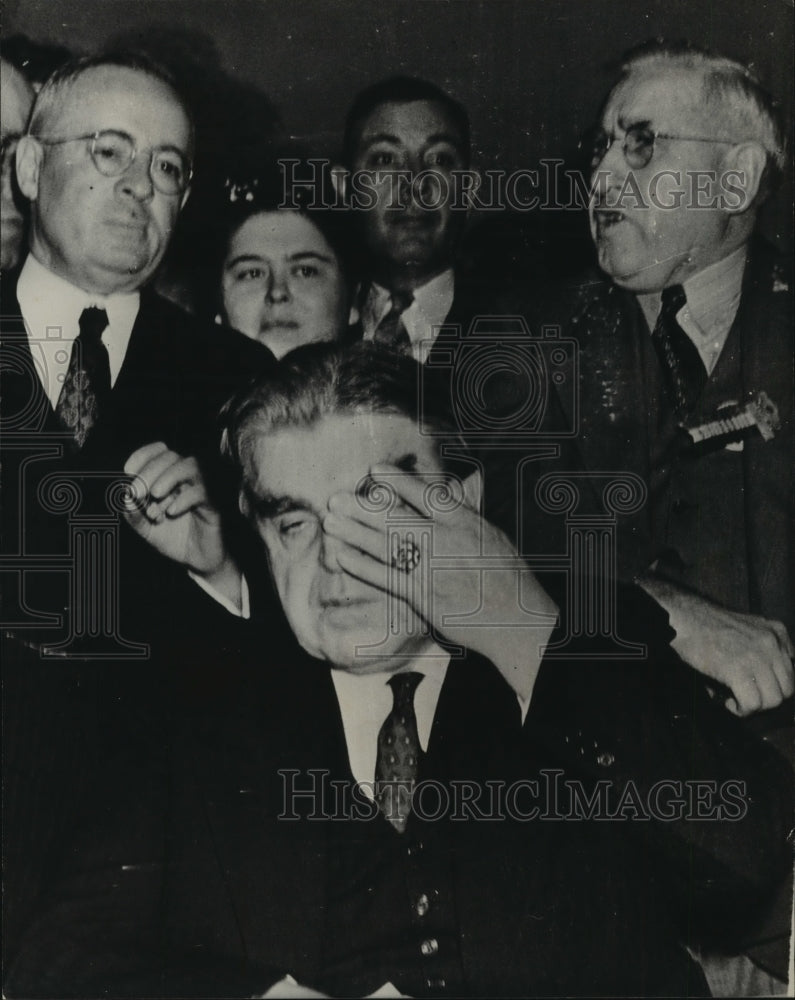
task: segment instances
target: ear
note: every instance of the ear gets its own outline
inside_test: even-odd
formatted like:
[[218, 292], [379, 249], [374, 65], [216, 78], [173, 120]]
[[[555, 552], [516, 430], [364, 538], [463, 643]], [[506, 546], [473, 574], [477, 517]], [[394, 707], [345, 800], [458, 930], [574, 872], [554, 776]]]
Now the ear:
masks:
[[724, 180], [721, 186], [727, 194], [724, 198], [724, 207], [727, 212], [739, 215], [754, 207], [767, 161], [767, 153], [760, 143], [753, 141], [746, 141], [730, 148], [723, 160]]
[[480, 469], [475, 469], [463, 482], [463, 492], [464, 504], [468, 507], [478, 512], [481, 511], [483, 492], [483, 486], [482, 477]]
[[18, 186], [23, 195], [31, 201], [36, 201], [38, 193], [40, 169], [43, 156], [43, 147], [33, 136], [25, 135], [18, 140], [16, 152], [16, 166]]
[[338, 201], [347, 206], [349, 204], [350, 186], [350, 172], [346, 167], [336, 164], [331, 167], [331, 179]]
[[248, 520], [251, 514], [251, 508], [249, 500], [244, 490], [240, 489], [238, 496], [238, 508], [243, 517]]

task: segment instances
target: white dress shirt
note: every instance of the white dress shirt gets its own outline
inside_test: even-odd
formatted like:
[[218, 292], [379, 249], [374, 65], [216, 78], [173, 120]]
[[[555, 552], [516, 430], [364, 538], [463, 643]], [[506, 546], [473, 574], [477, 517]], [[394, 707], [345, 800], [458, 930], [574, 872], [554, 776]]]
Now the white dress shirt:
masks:
[[[389, 682], [395, 671], [386, 671], [367, 674], [353, 674], [344, 670], [332, 669], [331, 674], [340, 709], [351, 771], [356, 782], [360, 784], [365, 795], [372, 801], [377, 752], [377, 740], [380, 729], [393, 707], [393, 692]], [[427, 751], [432, 727], [441, 690], [450, 662], [450, 655], [436, 644], [431, 644], [425, 653], [408, 662], [401, 670], [417, 672], [424, 676], [414, 692], [414, 704], [419, 741], [423, 751]], [[530, 698], [524, 699], [517, 694], [523, 723], [529, 707]], [[528, 663], [528, 671], [535, 670], [537, 665]]]
[[[332, 669], [331, 675], [339, 704], [352, 775], [365, 795], [372, 801], [377, 753], [378, 734], [394, 703], [393, 691], [388, 682], [395, 671], [366, 674], [353, 674], [344, 670]], [[414, 705], [419, 740], [423, 751], [427, 751], [433, 722], [441, 690], [450, 662], [450, 655], [435, 644], [430, 644], [425, 653], [408, 662], [404, 670], [417, 672], [424, 676], [414, 692]], [[288, 975], [271, 987], [262, 998], [300, 996], [301, 989], [294, 978]], [[404, 997], [390, 981], [368, 996], [384, 998]], [[524, 723], [531, 699], [524, 699], [517, 695]]]
[[28, 337], [35, 368], [52, 406], [56, 406], [69, 365], [73, 343], [79, 333], [79, 318], [84, 309], [93, 306], [106, 310], [109, 324], [101, 338], [108, 351], [111, 385], [115, 384], [123, 363], [140, 304], [139, 292], [105, 296], [89, 293], [73, 285], [41, 264], [33, 255], [29, 253], [18, 279], [17, 297]]
[[[440, 326], [444, 325], [453, 303], [454, 293], [454, 270], [450, 268], [414, 290], [412, 303], [401, 315], [401, 321], [409, 337], [412, 355], [420, 364], [424, 363], [436, 337]], [[391, 292], [374, 282], [370, 287], [362, 309], [362, 321], [364, 340], [372, 340], [378, 325], [391, 308]]]
[[[747, 257], [746, 247], [742, 246], [725, 258], [711, 265], [688, 278], [683, 284], [687, 302], [677, 314], [678, 323], [696, 347], [708, 373], [712, 373], [724, 347], [739, 306]], [[660, 308], [661, 297], [660, 292], [637, 296], [650, 329], [654, 329]]]

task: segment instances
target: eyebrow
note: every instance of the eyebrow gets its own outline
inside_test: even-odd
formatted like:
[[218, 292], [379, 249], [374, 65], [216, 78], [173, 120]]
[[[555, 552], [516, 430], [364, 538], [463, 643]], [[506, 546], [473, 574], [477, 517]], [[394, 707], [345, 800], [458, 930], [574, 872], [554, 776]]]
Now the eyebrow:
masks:
[[251, 254], [241, 254], [230, 260], [225, 266], [225, 270], [229, 270], [233, 267], [243, 263], [264, 263], [265, 259], [259, 255]]
[[256, 496], [250, 487], [246, 487], [254, 511], [257, 516], [264, 519], [271, 519], [284, 514], [297, 511], [312, 512], [312, 507], [308, 500], [287, 495], [277, 496], [266, 494], [262, 496]]
[[289, 256], [288, 259], [293, 262], [309, 259], [317, 260], [328, 263], [335, 263], [331, 256], [315, 251], [301, 251]]
[[[317, 260], [325, 263], [332, 264], [335, 262], [333, 258], [327, 255], [314, 251], [300, 251], [288, 256], [287, 260], [291, 262], [299, 262], [303, 260]], [[268, 264], [267, 258], [261, 255], [255, 254], [241, 254], [230, 260], [225, 266], [225, 271], [241, 264], [250, 263], [255, 263]]]
[[[267, 519], [274, 518], [283, 514], [298, 511], [314, 512], [314, 508], [308, 499], [287, 495], [278, 496], [267, 493], [260, 496], [255, 495], [253, 489], [247, 485], [245, 489], [251, 502], [252, 508], [257, 516]], [[390, 463], [403, 472], [412, 473], [417, 471], [417, 455], [413, 452], [409, 452]], [[356, 495], [363, 495], [376, 483], [369, 472], [357, 484]]]
[[[417, 453], [409, 452], [394, 461], [389, 463], [393, 465], [401, 471], [405, 473], [417, 473]], [[360, 496], [365, 496], [372, 487], [377, 485], [372, 475], [368, 472], [359, 482], [356, 488], [355, 495]]]
[[[460, 150], [461, 148], [461, 140], [450, 133], [441, 132], [432, 134], [425, 139], [424, 144], [426, 146], [444, 142]], [[363, 143], [365, 149], [379, 142], [387, 142], [396, 145], [403, 145], [403, 140], [398, 136], [387, 133], [377, 133], [373, 135], [365, 138]]]

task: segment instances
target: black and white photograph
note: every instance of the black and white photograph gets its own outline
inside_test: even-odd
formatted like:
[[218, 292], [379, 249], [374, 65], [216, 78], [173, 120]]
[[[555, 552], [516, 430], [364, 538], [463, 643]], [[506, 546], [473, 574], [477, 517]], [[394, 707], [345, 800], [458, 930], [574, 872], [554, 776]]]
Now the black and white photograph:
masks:
[[793, 0], [3, 0], [0, 45], [1, 196], [0, 248], [0, 644], [2, 648], [2, 996], [22, 1000], [176, 1000], [323, 997], [793, 997], [793, 840], [795, 836], [795, 349], [793, 342]]

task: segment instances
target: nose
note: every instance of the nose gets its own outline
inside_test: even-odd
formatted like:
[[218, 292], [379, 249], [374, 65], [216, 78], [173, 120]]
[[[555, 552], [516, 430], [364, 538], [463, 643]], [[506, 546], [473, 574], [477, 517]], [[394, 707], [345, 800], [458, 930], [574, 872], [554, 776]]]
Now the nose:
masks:
[[147, 200], [153, 196], [154, 188], [151, 176], [151, 158], [145, 155], [138, 155], [121, 176], [119, 183], [122, 191], [140, 201]]
[[338, 560], [337, 556], [344, 543], [327, 534], [325, 531], [321, 531], [320, 550], [320, 562], [324, 569], [332, 573], [339, 573], [344, 572]]
[[594, 168], [594, 174], [599, 173], [608, 174], [611, 179], [616, 177], [621, 178], [626, 173], [627, 165], [623, 150], [624, 139], [620, 137], [614, 137], [604, 155]]
[[267, 300], [274, 303], [279, 303], [289, 301], [290, 295], [288, 275], [285, 269], [279, 268], [275, 268], [270, 271], [270, 275], [266, 293]]

